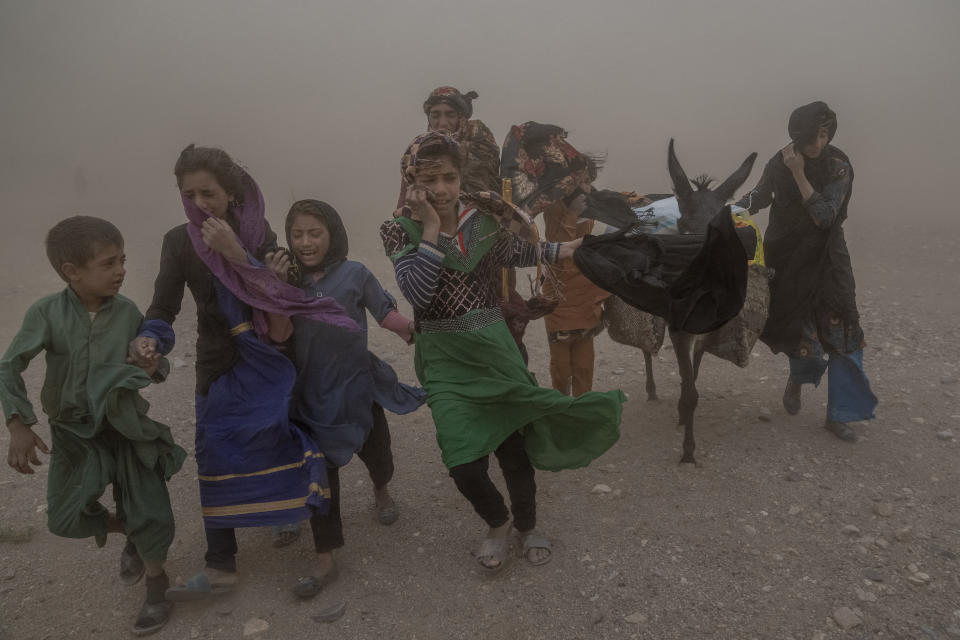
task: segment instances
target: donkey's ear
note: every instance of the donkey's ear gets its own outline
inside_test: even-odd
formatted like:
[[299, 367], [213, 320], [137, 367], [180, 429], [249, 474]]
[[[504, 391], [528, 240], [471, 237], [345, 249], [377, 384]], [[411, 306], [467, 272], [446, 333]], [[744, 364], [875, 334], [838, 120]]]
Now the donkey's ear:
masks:
[[739, 189], [749, 176], [752, 170], [753, 165], [757, 156], [756, 152], [750, 154], [737, 170], [732, 174], [720, 185], [713, 191], [721, 197], [725, 202], [731, 199], [736, 191]]
[[681, 166], [676, 156], [674, 149], [674, 141], [672, 137], [669, 142], [668, 153], [668, 170], [674, 186], [674, 192], [678, 198], [682, 198], [689, 197], [692, 193], [692, 188], [685, 172]]

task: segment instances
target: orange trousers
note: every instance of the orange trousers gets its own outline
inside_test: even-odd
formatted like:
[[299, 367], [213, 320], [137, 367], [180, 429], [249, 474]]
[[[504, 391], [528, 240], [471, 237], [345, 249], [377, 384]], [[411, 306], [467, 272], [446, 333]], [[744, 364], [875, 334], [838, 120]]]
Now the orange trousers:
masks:
[[594, 351], [593, 336], [563, 341], [551, 342], [549, 345], [551, 358], [550, 367], [553, 388], [565, 394], [575, 397], [592, 390], [592, 382], [594, 367]]

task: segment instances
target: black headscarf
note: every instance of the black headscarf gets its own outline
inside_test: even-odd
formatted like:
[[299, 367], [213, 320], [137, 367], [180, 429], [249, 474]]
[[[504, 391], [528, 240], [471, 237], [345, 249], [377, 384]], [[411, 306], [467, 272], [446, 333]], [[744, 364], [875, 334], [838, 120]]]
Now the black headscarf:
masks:
[[788, 133], [795, 146], [800, 147], [809, 144], [815, 140], [821, 127], [826, 127], [830, 141], [836, 135], [837, 125], [836, 113], [829, 108], [827, 104], [821, 101], [817, 101], [806, 105], [799, 107], [792, 112], [788, 123]]
[[348, 240], [346, 231], [339, 214], [332, 206], [322, 201], [310, 199], [295, 201], [286, 217], [285, 226], [287, 245], [291, 246], [291, 229], [295, 218], [299, 215], [311, 215], [322, 222], [327, 228], [329, 236], [329, 249], [321, 262], [315, 269], [326, 269], [347, 259], [348, 250]]

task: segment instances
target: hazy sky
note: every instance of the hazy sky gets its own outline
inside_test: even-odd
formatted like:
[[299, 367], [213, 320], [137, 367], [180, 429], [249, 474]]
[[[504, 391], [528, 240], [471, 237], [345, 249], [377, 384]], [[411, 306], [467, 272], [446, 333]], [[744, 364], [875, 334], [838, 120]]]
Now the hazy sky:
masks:
[[[960, 2], [953, 0], [898, 1], [746, 0], [647, 3], [636, 0], [579, 2], [293, 1], [0, 0], [0, 213], [4, 222], [3, 267], [25, 246], [41, 248], [43, 232], [57, 219], [79, 211], [117, 221], [130, 243], [158, 242], [160, 232], [184, 219], [171, 170], [179, 150], [190, 142], [222, 146], [249, 169], [265, 192], [271, 221], [277, 226], [292, 198], [315, 197], [329, 201], [346, 217], [354, 246], [375, 240], [377, 222], [388, 217], [397, 196], [400, 157], [408, 141], [426, 126], [420, 106], [431, 88], [445, 83], [480, 92], [474, 110], [501, 142], [511, 124], [534, 120], [562, 125], [580, 150], [609, 153], [601, 185], [645, 192], [669, 191], [665, 159], [667, 140], [674, 136], [686, 171], [726, 177], [751, 150], [761, 154], [751, 184], [765, 160], [786, 142], [786, 120], [793, 107], [819, 98], [838, 111], [839, 131], [835, 143], [851, 156], [856, 172], [850, 226], [898, 217], [954, 219], [960, 94]], [[159, 247], [147, 249], [154, 265]]]

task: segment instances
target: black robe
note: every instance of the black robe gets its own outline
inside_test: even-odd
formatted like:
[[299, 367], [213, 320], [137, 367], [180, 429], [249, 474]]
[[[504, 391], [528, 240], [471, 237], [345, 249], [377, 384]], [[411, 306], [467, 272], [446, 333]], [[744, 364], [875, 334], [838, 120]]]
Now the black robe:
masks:
[[774, 269], [769, 316], [761, 339], [775, 352], [784, 352], [795, 358], [820, 357], [826, 352], [850, 353], [863, 348], [863, 334], [856, 305], [854, 276], [842, 226], [846, 218], [854, 172], [848, 157], [836, 147], [828, 145], [816, 160], [805, 158], [804, 172], [815, 192], [807, 201], [803, 200], [792, 174], [779, 152], [770, 159], [757, 186], [737, 203], [754, 213], [770, 205], [770, 221], [764, 237], [767, 266]]

